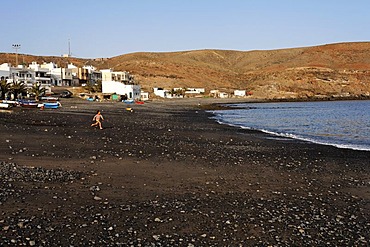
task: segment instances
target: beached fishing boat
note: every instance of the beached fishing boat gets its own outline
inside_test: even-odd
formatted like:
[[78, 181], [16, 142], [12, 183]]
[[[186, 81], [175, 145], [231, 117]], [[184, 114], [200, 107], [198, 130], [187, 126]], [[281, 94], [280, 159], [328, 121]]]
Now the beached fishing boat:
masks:
[[44, 104], [43, 102], [43, 107], [46, 109], [56, 109], [60, 107], [61, 106], [59, 102], [45, 102]]
[[31, 102], [27, 102], [25, 103], [21, 103], [21, 107], [28, 108], [37, 108], [38, 104], [38, 103]]
[[6, 103], [16, 105], [20, 102], [13, 100], [2, 100], [1, 103]]
[[12, 105], [7, 103], [0, 103], [0, 108], [3, 109], [8, 109], [12, 107]]
[[19, 102], [18, 101], [10, 100], [2, 100], [0, 103], [9, 104], [10, 106], [11, 107], [20, 105], [19, 104]]
[[55, 102], [59, 101], [59, 98], [58, 97], [44, 96], [45, 97], [40, 97], [40, 100], [48, 102]]
[[25, 108], [36, 108], [38, 107], [38, 103], [36, 101], [32, 100], [23, 100], [19, 101], [20, 106], [24, 107]]

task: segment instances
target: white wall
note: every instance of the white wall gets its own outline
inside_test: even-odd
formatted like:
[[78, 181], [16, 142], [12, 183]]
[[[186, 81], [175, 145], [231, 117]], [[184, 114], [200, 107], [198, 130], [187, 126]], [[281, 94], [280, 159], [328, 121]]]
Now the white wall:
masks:
[[238, 97], [242, 97], [246, 96], [246, 90], [234, 90], [234, 95]]
[[219, 94], [219, 98], [228, 98], [229, 97], [227, 93], [223, 92], [220, 92]]
[[4, 79], [8, 77], [9, 79], [10, 77], [10, 72], [6, 70], [1, 70], [1, 67], [0, 69], [0, 78], [3, 77], [4, 77]]
[[197, 94], [205, 93], [205, 89], [203, 88], [187, 88], [186, 92], [184, 93], [199, 93]]
[[168, 96], [168, 92], [170, 91], [166, 90], [165, 90], [161, 88], [153, 88], [153, 90], [154, 94], [160, 97], [165, 98]]
[[145, 101], [148, 100], [149, 100], [149, 94], [150, 93], [141, 91], [141, 100]]
[[105, 94], [115, 94], [113, 93], [120, 95], [127, 95], [129, 99], [140, 100], [141, 96], [141, 87], [138, 85], [126, 85], [120, 82], [112, 81], [103, 81], [102, 84], [102, 93]]

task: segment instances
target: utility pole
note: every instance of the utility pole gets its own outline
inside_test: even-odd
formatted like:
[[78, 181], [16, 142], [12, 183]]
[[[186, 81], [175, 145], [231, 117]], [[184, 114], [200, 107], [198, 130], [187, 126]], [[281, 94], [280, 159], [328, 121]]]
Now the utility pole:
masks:
[[71, 57], [71, 52], [70, 43], [70, 39], [68, 39], [68, 57]]
[[14, 50], [15, 48], [16, 54], [16, 66], [18, 66], [18, 50], [20, 49], [21, 45], [19, 44], [13, 44], [12, 46]]
[[63, 72], [62, 63], [60, 64], [61, 76], [61, 82], [60, 86], [63, 86]]

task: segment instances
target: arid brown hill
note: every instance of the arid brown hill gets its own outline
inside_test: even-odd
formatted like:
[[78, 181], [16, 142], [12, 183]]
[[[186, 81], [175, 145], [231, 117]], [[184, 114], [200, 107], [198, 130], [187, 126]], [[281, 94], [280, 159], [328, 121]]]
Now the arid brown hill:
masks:
[[[90, 63], [100, 68], [112, 68], [117, 71], [122, 70], [131, 72], [144, 89], [149, 90], [153, 87], [203, 87], [208, 90], [217, 89], [230, 92], [234, 89], [246, 89], [253, 92], [256, 97], [279, 98], [307, 97], [327, 95], [340, 95], [344, 96], [353, 95], [370, 95], [370, 42], [357, 42], [355, 43], [341, 43], [310, 47], [262, 51], [201, 50], [177, 52], [169, 52], [157, 53], [143, 52], [128, 54], [110, 58], [104, 61], [97, 61], [73, 58], [75, 64], [80, 65]], [[61, 64], [72, 60], [72, 58], [65, 59], [54, 57], [37, 57], [24, 55], [27, 62], [34, 60], [39, 62], [46, 61], [56, 61]], [[15, 60], [14, 54], [0, 54], [0, 63]]]

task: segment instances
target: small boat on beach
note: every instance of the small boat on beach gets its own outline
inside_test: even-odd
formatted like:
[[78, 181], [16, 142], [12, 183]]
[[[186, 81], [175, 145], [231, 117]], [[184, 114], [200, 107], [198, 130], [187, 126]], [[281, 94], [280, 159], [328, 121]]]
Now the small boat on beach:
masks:
[[0, 103], [0, 108], [3, 109], [8, 109], [12, 107], [12, 105], [7, 103]]
[[26, 108], [36, 108], [38, 107], [38, 103], [36, 101], [32, 100], [22, 100], [20, 101], [19, 102], [20, 106]]
[[56, 109], [60, 107], [62, 105], [58, 102], [45, 102], [44, 104], [43, 102], [43, 107], [46, 109]]
[[8, 107], [14, 107], [19, 105], [19, 102], [12, 100], [4, 100], [0, 101], [0, 103], [7, 104], [10, 106]]
[[12, 100], [11, 100], [2, 100], [1, 104], [2, 103], [8, 103], [9, 104], [16, 105], [20, 102]]
[[59, 101], [59, 98], [58, 97], [44, 96], [45, 97], [41, 97], [40, 100], [48, 102], [55, 102]]

